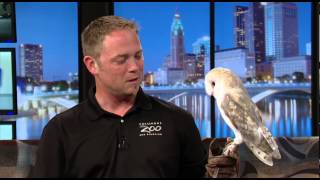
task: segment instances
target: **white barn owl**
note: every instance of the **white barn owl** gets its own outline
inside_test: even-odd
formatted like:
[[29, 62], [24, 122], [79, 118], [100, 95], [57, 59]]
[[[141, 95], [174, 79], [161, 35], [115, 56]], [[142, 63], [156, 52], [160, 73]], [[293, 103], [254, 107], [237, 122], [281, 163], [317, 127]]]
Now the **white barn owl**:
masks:
[[257, 158], [269, 166], [273, 166], [273, 158], [278, 159], [282, 159], [277, 145], [271, 134], [265, 126], [262, 120], [260, 112], [256, 105], [251, 99], [242, 83], [241, 79], [228, 69], [224, 68], [214, 68], [205, 75], [205, 89], [207, 94], [215, 98], [222, 117], [226, 123], [233, 131], [235, 135], [235, 138], [231, 145], [227, 147], [223, 153], [227, 155], [232, 151], [240, 144], [244, 142]]

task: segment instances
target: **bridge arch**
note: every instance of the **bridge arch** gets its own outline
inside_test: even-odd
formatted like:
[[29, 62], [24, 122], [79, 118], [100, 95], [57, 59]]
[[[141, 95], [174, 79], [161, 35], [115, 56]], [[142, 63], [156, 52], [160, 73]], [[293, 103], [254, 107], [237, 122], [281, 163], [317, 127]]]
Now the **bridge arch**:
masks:
[[298, 91], [303, 92], [309, 94], [311, 94], [311, 90], [299, 89], [269, 89], [267, 90], [262, 92], [256, 95], [251, 98], [254, 103], [256, 103], [269, 96], [279, 93], [287, 92]]

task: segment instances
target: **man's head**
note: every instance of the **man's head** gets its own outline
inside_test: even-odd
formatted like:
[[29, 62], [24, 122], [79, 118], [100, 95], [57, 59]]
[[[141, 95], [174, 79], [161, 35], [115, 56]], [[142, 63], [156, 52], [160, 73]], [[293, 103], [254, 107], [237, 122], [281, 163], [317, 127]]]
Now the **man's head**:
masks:
[[135, 23], [116, 16], [105, 16], [97, 19], [92, 22], [86, 27], [82, 33], [82, 45], [84, 57], [83, 60], [88, 69], [95, 78], [97, 91], [101, 90], [117, 96], [136, 95], [143, 77], [143, 60], [142, 49], [139, 37], [138, 36], [138, 29]]
[[138, 26], [133, 22], [122, 18], [117, 16], [103, 16], [91, 22], [83, 31], [81, 35], [82, 48], [84, 57], [85, 56], [89, 56], [93, 57], [97, 59], [99, 58], [102, 48], [102, 43], [106, 35], [109, 35], [111, 32], [119, 30], [129, 30], [136, 31], [138, 34]]

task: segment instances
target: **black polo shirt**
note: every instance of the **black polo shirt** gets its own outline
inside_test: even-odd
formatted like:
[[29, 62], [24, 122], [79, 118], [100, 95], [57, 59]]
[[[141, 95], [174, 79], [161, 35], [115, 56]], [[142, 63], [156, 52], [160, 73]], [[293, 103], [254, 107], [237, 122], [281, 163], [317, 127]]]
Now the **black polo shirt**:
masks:
[[95, 90], [93, 87], [90, 91], [88, 100], [54, 117], [46, 126], [43, 132], [39, 146], [37, 157], [36, 164], [32, 172], [32, 177], [202, 177], [205, 171], [206, 156], [204, 148], [202, 144], [198, 130], [195, 125], [192, 115], [184, 110], [162, 100], [146, 95], [140, 87], [134, 106], [122, 117], [104, 110], [100, 107], [95, 98]]

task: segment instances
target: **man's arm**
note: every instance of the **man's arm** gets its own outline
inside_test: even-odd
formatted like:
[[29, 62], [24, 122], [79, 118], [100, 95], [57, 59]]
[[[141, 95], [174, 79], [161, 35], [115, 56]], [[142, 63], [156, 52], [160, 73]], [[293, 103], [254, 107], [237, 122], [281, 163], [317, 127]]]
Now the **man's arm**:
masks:
[[207, 145], [208, 153], [208, 162], [206, 165], [206, 169], [207, 171], [205, 177], [210, 178], [223, 178], [238, 177], [239, 165], [239, 158], [238, 149], [234, 152], [229, 152], [232, 153], [227, 156], [226, 156], [222, 154], [223, 150], [232, 142], [231, 138], [227, 138], [227, 139], [223, 138], [217, 139], [213, 138], [209, 138], [210, 142], [211, 143]]
[[205, 150], [203, 144], [202, 144], [200, 135], [198, 129], [195, 124], [193, 117], [190, 114], [184, 121], [185, 128], [184, 130], [182, 150], [182, 157], [181, 162], [182, 160], [181, 172], [180, 176], [183, 177], [203, 177], [205, 173], [205, 165], [207, 162], [207, 158]]
[[58, 127], [55, 123], [53, 118], [52, 121], [51, 119], [45, 128], [44, 128], [38, 148], [35, 165], [31, 172], [31, 177], [62, 177], [65, 163], [65, 157], [64, 153], [62, 140], [60, 132], [61, 132]]

